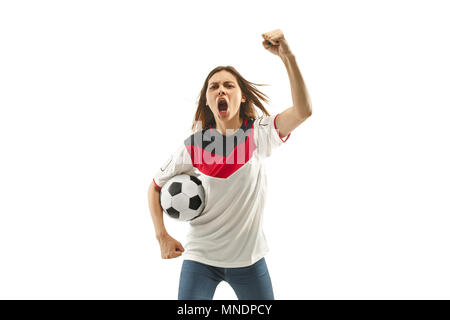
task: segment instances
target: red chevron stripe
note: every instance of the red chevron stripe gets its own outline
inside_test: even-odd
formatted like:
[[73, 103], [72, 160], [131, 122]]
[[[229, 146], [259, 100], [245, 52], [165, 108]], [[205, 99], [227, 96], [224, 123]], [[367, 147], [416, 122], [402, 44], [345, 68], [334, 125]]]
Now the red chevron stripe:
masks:
[[210, 153], [200, 147], [192, 145], [185, 145], [190, 155], [194, 167], [195, 167], [201, 172], [206, 175], [219, 178], [227, 178], [235, 172], [246, 163], [250, 160], [256, 147], [254, 143], [253, 127], [252, 125], [251, 131], [244, 143], [239, 145], [226, 157]]

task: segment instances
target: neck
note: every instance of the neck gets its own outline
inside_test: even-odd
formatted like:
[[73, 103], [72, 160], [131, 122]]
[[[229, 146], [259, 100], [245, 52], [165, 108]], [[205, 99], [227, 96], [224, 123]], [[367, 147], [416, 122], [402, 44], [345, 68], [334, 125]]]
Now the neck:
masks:
[[216, 119], [216, 130], [217, 130], [223, 135], [230, 135], [237, 131], [242, 125], [243, 119], [240, 118], [238, 113], [235, 117], [229, 120], [220, 120]]

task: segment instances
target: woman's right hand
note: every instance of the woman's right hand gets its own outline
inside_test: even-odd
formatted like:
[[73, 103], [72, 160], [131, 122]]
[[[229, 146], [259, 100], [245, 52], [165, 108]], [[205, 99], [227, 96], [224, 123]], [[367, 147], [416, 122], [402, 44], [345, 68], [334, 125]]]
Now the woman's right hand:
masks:
[[168, 234], [164, 235], [159, 238], [158, 239], [160, 245], [161, 253], [161, 257], [164, 259], [168, 259], [175, 258], [181, 256], [184, 251], [184, 249], [181, 243], [173, 238]]

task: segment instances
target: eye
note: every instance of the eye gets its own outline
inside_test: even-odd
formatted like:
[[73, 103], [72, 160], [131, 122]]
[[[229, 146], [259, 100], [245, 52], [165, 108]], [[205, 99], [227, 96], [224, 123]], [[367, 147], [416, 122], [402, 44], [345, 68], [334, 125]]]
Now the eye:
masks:
[[[233, 88], [235, 86], [231, 85], [227, 85], [227, 87], [229, 87]], [[209, 88], [215, 88], [218, 86], [214, 85]]]

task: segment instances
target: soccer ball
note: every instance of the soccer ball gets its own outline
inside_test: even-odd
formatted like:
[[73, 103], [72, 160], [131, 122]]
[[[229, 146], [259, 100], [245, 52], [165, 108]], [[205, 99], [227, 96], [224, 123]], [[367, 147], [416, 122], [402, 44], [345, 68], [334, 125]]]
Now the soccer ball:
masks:
[[199, 216], [202, 212], [205, 206], [205, 192], [201, 182], [199, 179], [193, 176], [185, 174], [181, 174], [173, 177], [161, 188], [160, 199], [161, 205], [165, 213], [167, 213], [172, 218], [185, 221], [191, 220]]

